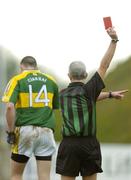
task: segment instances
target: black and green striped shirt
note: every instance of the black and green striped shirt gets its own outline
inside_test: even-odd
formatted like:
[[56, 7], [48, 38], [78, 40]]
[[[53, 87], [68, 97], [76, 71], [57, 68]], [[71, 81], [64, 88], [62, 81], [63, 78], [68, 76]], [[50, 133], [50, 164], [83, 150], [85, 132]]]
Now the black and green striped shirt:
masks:
[[60, 101], [63, 118], [63, 136], [95, 136], [96, 134], [96, 101], [102, 89], [105, 87], [103, 82], [101, 78], [97, 72], [96, 72], [92, 78], [85, 84], [81, 82], [74, 82], [70, 83], [68, 87], [60, 92]]

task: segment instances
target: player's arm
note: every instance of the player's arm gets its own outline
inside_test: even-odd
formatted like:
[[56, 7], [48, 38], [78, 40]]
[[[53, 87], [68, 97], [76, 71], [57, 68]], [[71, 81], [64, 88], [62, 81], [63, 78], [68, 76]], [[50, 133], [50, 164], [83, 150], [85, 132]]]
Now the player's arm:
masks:
[[18, 95], [18, 91], [17, 80], [14, 78], [12, 78], [9, 82], [6, 88], [3, 96], [2, 99], [3, 102], [6, 103], [6, 113], [7, 129], [7, 134], [8, 134], [7, 138], [7, 142], [10, 144], [14, 144], [15, 142], [15, 135], [14, 131], [15, 125], [15, 104], [17, 100]]
[[103, 79], [108, 68], [113, 57], [115, 52], [118, 39], [116, 32], [113, 27], [111, 27], [107, 29], [107, 32], [111, 39], [111, 41], [107, 50], [101, 61], [100, 65], [98, 69], [98, 72], [102, 79]]
[[124, 94], [129, 91], [127, 90], [121, 90], [119, 91], [114, 91], [110, 92], [112, 91], [108, 92], [101, 92], [98, 98], [97, 97], [97, 101], [103, 100], [109, 98], [120, 99], [124, 98]]
[[6, 117], [8, 129], [8, 132], [13, 132], [15, 127], [15, 107], [13, 103], [12, 102], [8, 102], [6, 105]]
[[13, 103], [9, 102], [6, 104], [6, 113], [7, 127], [7, 135], [8, 133], [7, 138], [7, 142], [10, 144], [14, 144], [16, 141], [16, 137], [14, 132], [15, 126], [15, 108]]

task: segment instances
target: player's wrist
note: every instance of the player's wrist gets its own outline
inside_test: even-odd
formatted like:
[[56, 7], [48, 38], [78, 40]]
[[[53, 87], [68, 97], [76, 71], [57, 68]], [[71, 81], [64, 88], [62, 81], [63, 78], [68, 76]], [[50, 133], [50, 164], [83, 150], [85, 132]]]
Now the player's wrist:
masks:
[[14, 133], [14, 131], [10, 131], [8, 130], [5, 132], [10, 133]]
[[14, 131], [6, 131], [7, 135], [7, 142], [10, 144], [15, 144], [16, 140], [16, 137]]
[[14, 131], [6, 131], [7, 134], [14, 134]]

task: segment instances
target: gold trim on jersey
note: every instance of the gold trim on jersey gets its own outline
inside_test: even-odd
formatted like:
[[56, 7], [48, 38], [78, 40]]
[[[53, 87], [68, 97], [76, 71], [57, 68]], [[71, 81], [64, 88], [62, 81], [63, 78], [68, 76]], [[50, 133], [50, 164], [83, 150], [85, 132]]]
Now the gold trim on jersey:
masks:
[[[20, 93], [19, 95], [19, 99], [16, 104], [15, 107], [18, 108], [25, 108], [30, 107], [29, 102], [29, 93]], [[32, 107], [37, 107], [35, 108], [41, 107], [45, 107], [45, 104], [42, 102], [35, 102], [35, 100], [38, 95], [38, 93], [32, 93]], [[48, 104], [48, 108], [49, 106], [52, 110], [52, 104], [53, 104], [52, 102], [54, 94], [52, 93], [47, 93], [47, 96], [49, 100]], [[44, 93], [42, 93], [40, 99], [44, 99]]]

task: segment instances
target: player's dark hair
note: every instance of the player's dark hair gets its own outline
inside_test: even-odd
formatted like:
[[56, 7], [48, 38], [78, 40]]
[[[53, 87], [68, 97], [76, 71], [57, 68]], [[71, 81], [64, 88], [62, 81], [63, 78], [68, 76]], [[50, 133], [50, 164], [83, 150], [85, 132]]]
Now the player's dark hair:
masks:
[[30, 66], [36, 68], [37, 67], [37, 63], [34, 57], [30, 56], [26, 56], [21, 60], [20, 64], [22, 64], [26, 66]]

